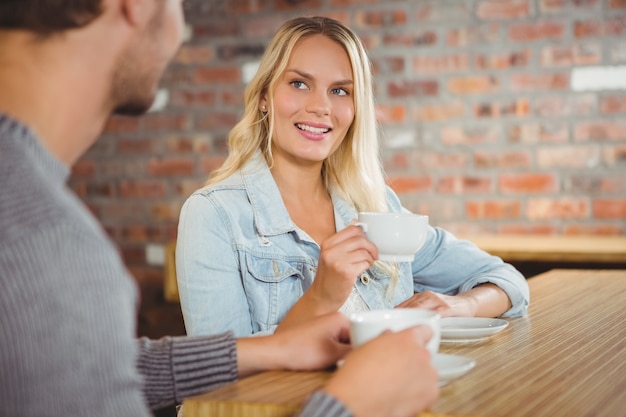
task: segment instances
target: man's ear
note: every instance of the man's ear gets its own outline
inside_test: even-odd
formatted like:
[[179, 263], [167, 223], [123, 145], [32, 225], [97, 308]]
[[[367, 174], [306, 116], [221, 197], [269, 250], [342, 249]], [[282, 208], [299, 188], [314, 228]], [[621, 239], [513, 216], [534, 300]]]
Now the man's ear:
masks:
[[142, 22], [145, 18], [145, 14], [147, 11], [147, 5], [145, 0], [119, 0], [119, 5], [121, 9], [122, 14], [129, 24], [133, 26], [140, 26]]

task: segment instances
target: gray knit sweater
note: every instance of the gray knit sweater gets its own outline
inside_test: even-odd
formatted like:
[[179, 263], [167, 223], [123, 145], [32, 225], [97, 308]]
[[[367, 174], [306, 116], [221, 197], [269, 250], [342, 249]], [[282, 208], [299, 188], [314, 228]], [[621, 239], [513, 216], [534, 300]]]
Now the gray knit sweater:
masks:
[[[69, 170], [44, 148], [29, 128], [0, 113], [0, 416], [116, 416], [150, 416], [150, 410], [180, 402], [186, 397], [204, 392], [237, 378], [235, 339], [229, 334], [206, 337], [168, 337], [158, 340], [135, 337], [138, 292], [134, 281], [127, 271], [115, 247], [89, 212], [66, 186]], [[302, 416], [344, 416], [350, 414], [331, 397], [316, 392], [303, 411]]]

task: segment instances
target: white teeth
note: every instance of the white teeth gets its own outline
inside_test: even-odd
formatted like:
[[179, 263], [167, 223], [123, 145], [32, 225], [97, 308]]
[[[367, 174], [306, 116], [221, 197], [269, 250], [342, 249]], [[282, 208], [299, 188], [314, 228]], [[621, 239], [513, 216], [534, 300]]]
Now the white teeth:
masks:
[[327, 133], [330, 129], [328, 128], [318, 128], [303, 124], [297, 124], [296, 126], [300, 129], [314, 133], [319, 134]]

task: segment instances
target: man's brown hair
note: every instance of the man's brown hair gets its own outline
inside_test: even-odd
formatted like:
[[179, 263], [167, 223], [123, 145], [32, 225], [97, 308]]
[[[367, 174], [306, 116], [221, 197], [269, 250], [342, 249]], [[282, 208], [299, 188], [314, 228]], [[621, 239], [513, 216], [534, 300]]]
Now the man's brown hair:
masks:
[[102, 8], [102, 0], [0, 0], [0, 29], [19, 29], [31, 31], [43, 36], [49, 35], [66, 30], [83, 27], [87, 25], [100, 15]]

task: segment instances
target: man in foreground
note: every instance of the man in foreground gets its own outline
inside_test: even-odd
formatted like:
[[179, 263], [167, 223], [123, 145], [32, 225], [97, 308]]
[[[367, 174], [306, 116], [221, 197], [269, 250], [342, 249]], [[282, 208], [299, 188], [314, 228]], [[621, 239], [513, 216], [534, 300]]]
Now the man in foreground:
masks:
[[3, 187], [0, 197], [0, 393], [0, 415], [31, 416], [150, 416], [150, 410], [176, 403], [186, 398], [260, 370], [277, 369], [307, 370], [328, 367], [347, 353], [344, 364], [323, 389], [311, 396], [301, 416], [378, 415], [412, 415], [431, 404], [437, 396], [437, 376], [424, 345], [431, 335], [425, 326], [386, 335], [348, 354], [347, 319], [339, 314], [328, 315], [287, 332], [267, 337], [235, 339], [229, 334], [206, 337], [167, 337], [159, 340], [135, 339], [137, 288], [114, 247], [97, 222], [65, 185], [72, 164], [94, 143], [111, 112], [139, 116], [151, 106], [161, 74], [179, 46], [183, 29], [182, 0], [0, 0], [0, 177]]

